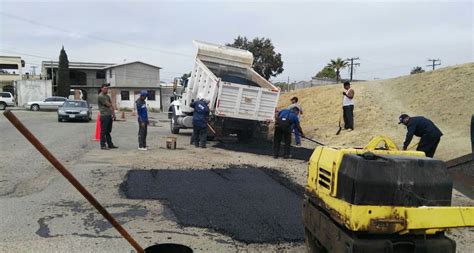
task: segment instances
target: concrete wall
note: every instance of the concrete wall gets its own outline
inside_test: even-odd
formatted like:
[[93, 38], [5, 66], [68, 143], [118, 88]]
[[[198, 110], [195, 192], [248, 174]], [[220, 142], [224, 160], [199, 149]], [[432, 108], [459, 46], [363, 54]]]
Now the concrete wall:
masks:
[[16, 99], [18, 106], [22, 106], [26, 103], [32, 101], [44, 100], [46, 98], [52, 95], [52, 85], [51, 80], [21, 80], [19, 81], [15, 81]]
[[[162, 86], [161, 89], [161, 103], [163, 110], [163, 111], [167, 111], [170, 105], [171, 101], [171, 97], [174, 97], [173, 91], [173, 87], [172, 86], [170, 87]], [[183, 86], [178, 86], [177, 89], [177, 94], [180, 95], [181, 95], [182, 87]]]
[[[115, 99], [115, 104], [117, 108], [117, 109], [124, 108], [128, 109], [135, 110], [135, 101], [139, 98], [141, 89], [129, 88], [111, 88], [114, 89], [110, 93]], [[155, 100], [146, 100], [147, 105], [149, 109], [157, 110], [157, 111], [161, 110], [160, 103], [160, 90], [158, 89], [147, 89], [150, 90], [154, 90], [155, 92]], [[121, 91], [129, 91], [129, 100], [122, 100], [121, 95]], [[113, 97], [112, 100], [114, 100]]]
[[332, 85], [336, 84], [336, 80], [321, 78], [313, 78], [312, 80], [308, 81], [301, 81], [296, 83], [295, 85], [295, 89], [299, 89], [311, 87], [327, 85]]
[[[145, 64], [139, 63], [133, 63], [119, 66], [107, 69], [106, 76], [106, 82], [111, 84], [111, 87], [135, 87], [139, 88], [146, 87], [152, 87], [156, 88], [159, 87], [160, 81], [160, 76], [159, 69]], [[112, 76], [111, 78], [110, 71], [112, 71]]]

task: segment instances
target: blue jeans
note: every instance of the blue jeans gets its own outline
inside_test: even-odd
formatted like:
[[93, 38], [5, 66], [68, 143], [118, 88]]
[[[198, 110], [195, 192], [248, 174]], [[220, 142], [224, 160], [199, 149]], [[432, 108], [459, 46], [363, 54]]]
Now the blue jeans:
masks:
[[302, 144], [301, 143], [301, 139], [300, 135], [301, 135], [299, 132], [297, 127], [295, 127], [297, 126], [293, 124], [292, 127], [295, 137], [295, 143], [298, 145]]

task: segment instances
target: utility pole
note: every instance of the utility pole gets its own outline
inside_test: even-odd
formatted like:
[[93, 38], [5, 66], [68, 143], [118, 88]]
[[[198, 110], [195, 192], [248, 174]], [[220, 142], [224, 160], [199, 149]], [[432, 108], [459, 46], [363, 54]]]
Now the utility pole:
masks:
[[[430, 65], [425, 65], [428, 67], [432, 67], [433, 72], [435, 70], [435, 66], [437, 66], [441, 65], [441, 62], [439, 58], [437, 59], [429, 59], [427, 60], [433, 63]], [[435, 63], [438, 62], [440, 63]]]
[[290, 88], [290, 78], [288, 75], [287, 88], [287, 92], [289, 92]]
[[359, 60], [359, 57], [352, 57], [354, 58], [350, 58], [346, 59], [346, 61], [350, 61], [350, 81], [354, 80], [353, 79], [354, 66], [360, 66], [360, 63], [354, 63], [355, 60]]

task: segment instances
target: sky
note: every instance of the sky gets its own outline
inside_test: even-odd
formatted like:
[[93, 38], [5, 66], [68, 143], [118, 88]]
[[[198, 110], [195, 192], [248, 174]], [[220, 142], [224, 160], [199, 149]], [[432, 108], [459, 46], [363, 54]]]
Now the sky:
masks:
[[[297, 1], [132, 1], [64, 1], [10, 1], [0, 0], [0, 55], [20, 55], [27, 65], [23, 72], [31, 72], [33, 66], [37, 66], [35, 73], [39, 73], [41, 61], [58, 60], [60, 50], [63, 45], [70, 61], [113, 63], [123, 63], [137, 60], [162, 67], [161, 74], [162, 81], [168, 81], [192, 70], [196, 49], [191, 41], [198, 40], [221, 44], [231, 43], [239, 35], [249, 38], [262, 37], [271, 39], [276, 51], [282, 55], [284, 72], [270, 81], [296, 81], [309, 80], [332, 59], [359, 57], [360, 66], [355, 68], [354, 79], [366, 80], [383, 79], [407, 75], [413, 67], [420, 66], [427, 70], [431, 70], [429, 59], [440, 59], [442, 67], [474, 61], [473, 26], [474, 1], [401, 1]], [[348, 78], [348, 69], [341, 71], [342, 78]]]

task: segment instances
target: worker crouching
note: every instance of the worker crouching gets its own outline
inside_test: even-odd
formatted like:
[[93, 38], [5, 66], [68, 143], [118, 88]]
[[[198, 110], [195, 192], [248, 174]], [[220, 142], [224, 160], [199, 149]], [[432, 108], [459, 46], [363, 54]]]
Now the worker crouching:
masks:
[[298, 117], [300, 110], [298, 106], [295, 106], [294, 108], [281, 110], [275, 117], [275, 126], [273, 148], [273, 158], [279, 158], [280, 144], [283, 138], [284, 144], [283, 156], [286, 160], [286, 158], [290, 158], [291, 131], [292, 124], [293, 124], [303, 138], [304, 136], [303, 131], [302, 131]]

